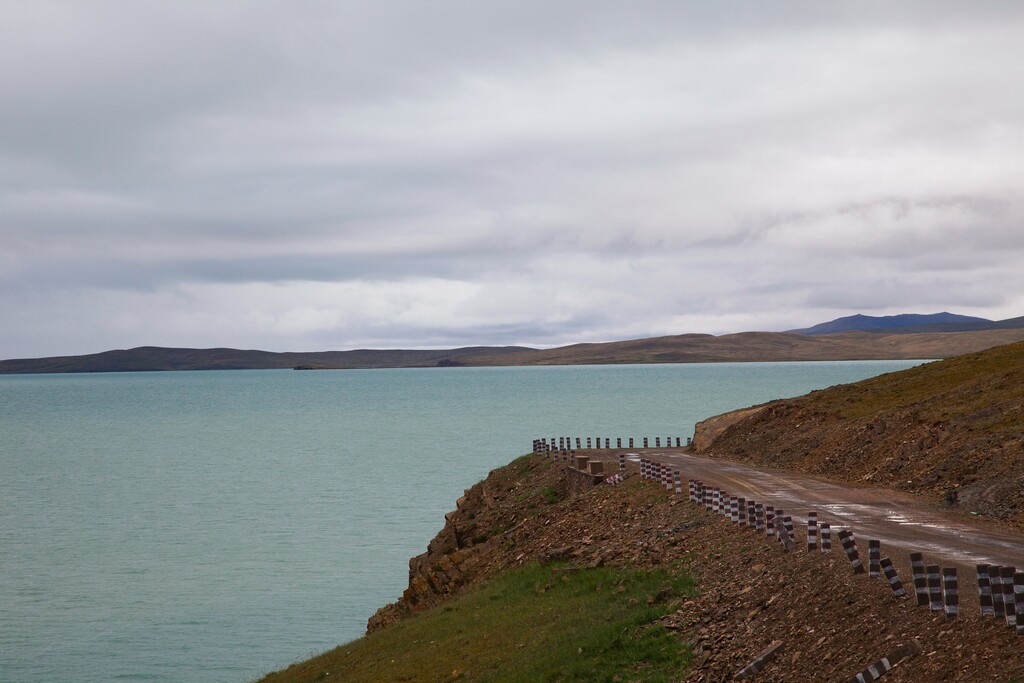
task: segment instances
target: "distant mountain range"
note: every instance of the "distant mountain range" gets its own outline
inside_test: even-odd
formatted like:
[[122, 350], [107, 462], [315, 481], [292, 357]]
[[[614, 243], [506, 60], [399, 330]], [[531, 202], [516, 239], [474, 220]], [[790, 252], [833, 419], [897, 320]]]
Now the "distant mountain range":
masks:
[[0, 361], [0, 374], [249, 369], [336, 369], [425, 367], [710, 362], [945, 358], [1024, 340], [1024, 317], [999, 321], [942, 313], [930, 315], [911, 314], [885, 317], [852, 316], [789, 332], [747, 332], [727, 335], [689, 334], [614, 342], [578, 344], [550, 349], [537, 349], [526, 347], [471, 347], [443, 350], [367, 350], [277, 353], [257, 350], [164, 348], [151, 346], [86, 355]]
[[[905, 329], [913, 329], [941, 325], [945, 326], [978, 325], [970, 329], [992, 329], [986, 326], [996, 324], [992, 320], [943, 312], [934, 314], [904, 314], [880, 317], [857, 314], [818, 324], [808, 328], [791, 330], [789, 332], [808, 335], [818, 335], [831, 334], [848, 331], [863, 331]], [[959, 331], [956, 329], [947, 329], [943, 331]]]

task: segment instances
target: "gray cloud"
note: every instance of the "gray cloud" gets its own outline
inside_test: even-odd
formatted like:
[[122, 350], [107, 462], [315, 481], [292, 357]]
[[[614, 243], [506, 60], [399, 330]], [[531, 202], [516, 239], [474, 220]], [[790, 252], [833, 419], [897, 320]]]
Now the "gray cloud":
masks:
[[858, 311], [877, 314], [948, 309], [992, 317], [1019, 315], [1024, 308], [1022, 180], [1024, 173], [1023, 9], [1011, 3], [908, 2], [645, 3], [606, 7], [578, 1], [551, 3], [240, 3], [0, 2], [0, 315], [12, 325], [0, 340], [0, 357], [86, 352], [142, 344], [295, 348], [521, 343], [549, 344], [684, 332], [791, 328]]

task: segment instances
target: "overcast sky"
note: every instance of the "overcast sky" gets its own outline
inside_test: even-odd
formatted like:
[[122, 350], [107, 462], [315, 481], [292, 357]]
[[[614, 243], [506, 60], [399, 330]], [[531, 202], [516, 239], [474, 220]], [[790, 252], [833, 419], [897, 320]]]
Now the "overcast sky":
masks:
[[194, 2], [0, 0], [0, 358], [86, 353], [144, 345], [302, 350], [516, 344], [544, 346], [681, 333], [790, 329], [845, 315], [950, 311], [1000, 319], [1024, 314], [1024, 2], [727, 2], [462, 1]]

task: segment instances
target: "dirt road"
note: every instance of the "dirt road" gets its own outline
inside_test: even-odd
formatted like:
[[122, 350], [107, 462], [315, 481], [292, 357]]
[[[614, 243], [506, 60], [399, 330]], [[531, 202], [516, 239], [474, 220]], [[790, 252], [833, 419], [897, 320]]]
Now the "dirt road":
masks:
[[972, 568], [978, 564], [1024, 566], [1024, 535], [982, 520], [964, 519], [962, 515], [925, 503], [911, 495], [884, 489], [850, 487], [846, 484], [786, 471], [762, 469], [717, 458], [712, 459], [687, 454], [675, 449], [628, 450], [627, 459], [637, 461], [642, 457], [669, 464], [673, 469], [679, 469], [683, 479], [699, 479], [707, 485], [724, 489], [730, 493], [782, 508], [793, 517], [795, 525], [806, 525], [806, 512], [816, 510], [820, 522], [832, 524], [834, 534], [837, 528], [851, 528], [860, 542], [870, 539], [879, 539], [885, 548], [898, 548], [905, 553], [922, 552], [928, 557]]

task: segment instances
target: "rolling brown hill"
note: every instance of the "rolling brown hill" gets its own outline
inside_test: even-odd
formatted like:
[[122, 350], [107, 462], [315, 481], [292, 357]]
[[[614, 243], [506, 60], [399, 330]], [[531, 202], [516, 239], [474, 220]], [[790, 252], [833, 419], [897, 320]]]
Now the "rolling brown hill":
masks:
[[724, 335], [690, 334], [606, 343], [580, 344], [551, 349], [510, 351], [499, 355], [482, 354], [457, 360], [464, 365], [536, 365], [772, 361], [854, 360], [942, 358], [977, 351], [1012, 342], [1024, 340], [1024, 328], [950, 333], [890, 334], [867, 332], [847, 332], [836, 334], [812, 336], [793, 333], [751, 332]]
[[697, 452], [769, 466], [907, 490], [967, 511], [1009, 521], [1019, 528], [1024, 528], [1024, 343], [1014, 343], [816, 392], [798, 398], [783, 400], [705, 420], [696, 427], [695, 446]]
[[777, 361], [869, 360], [942, 358], [976, 351], [1024, 339], [1024, 328], [956, 332], [908, 333], [904, 330], [885, 333], [863, 331], [811, 336], [793, 333], [751, 332], [724, 335], [688, 334], [614, 342], [577, 344], [542, 350], [525, 347], [474, 347], [434, 350], [363, 350], [283, 353], [225, 348], [201, 349], [166, 348], [149, 346], [87, 355], [5, 360], [0, 361], [0, 374], [296, 368], [313, 369], [602, 364]]

